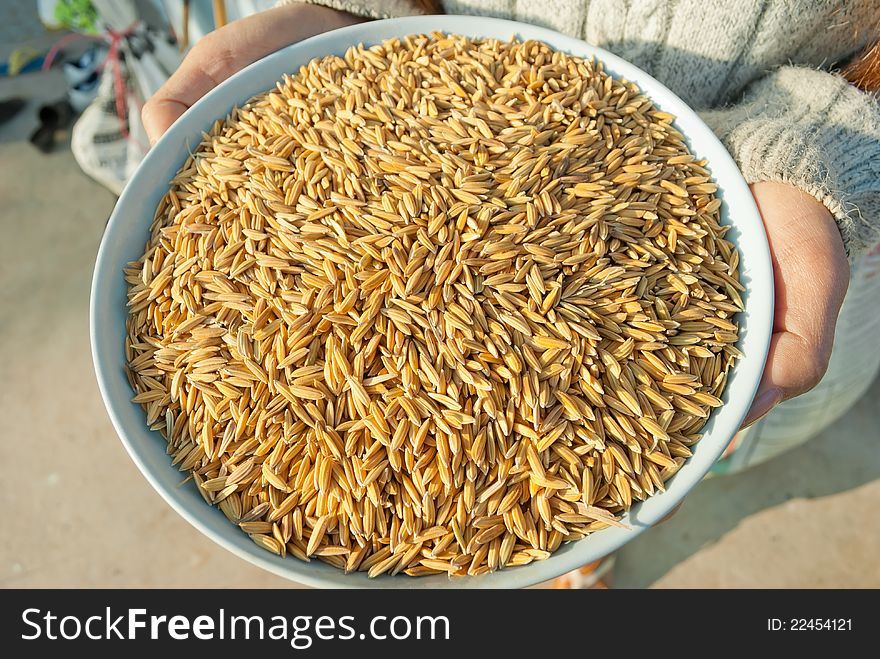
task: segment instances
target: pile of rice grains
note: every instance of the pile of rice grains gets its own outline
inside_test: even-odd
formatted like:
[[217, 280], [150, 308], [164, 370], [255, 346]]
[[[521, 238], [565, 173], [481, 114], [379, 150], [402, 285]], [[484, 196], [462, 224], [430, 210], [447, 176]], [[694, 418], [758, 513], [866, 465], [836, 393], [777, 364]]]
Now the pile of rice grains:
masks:
[[151, 428], [163, 432], [174, 464], [191, 475], [202, 495], [266, 551], [376, 574], [477, 575], [546, 558], [562, 544], [619, 522], [619, 515], [659, 490], [687, 459], [712, 408], [716, 407], [737, 352], [738, 253], [719, 224], [719, 199], [706, 168], [690, 154], [672, 121], [632, 84], [604, 74], [601, 64], [556, 52], [540, 42], [481, 40], [435, 34], [414, 36], [313, 61], [216, 123], [178, 172], [157, 210], [144, 255], [127, 268], [129, 314], [126, 350], [131, 382]]

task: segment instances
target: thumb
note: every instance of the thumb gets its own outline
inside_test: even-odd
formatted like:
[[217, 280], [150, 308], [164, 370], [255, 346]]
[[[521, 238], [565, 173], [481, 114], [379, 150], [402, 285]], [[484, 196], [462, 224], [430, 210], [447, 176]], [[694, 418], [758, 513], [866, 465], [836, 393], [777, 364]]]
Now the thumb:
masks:
[[768, 413], [778, 403], [806, 392], [818, 384], [826, 371], [831, 353], [837, 316], [844, 298], [848, 281], [848, 264], [839, 231], [829, 211], [816, 199], [788, 185], [776, 183], [760, 183], [752, 186], [766, 229], [772, 253], [775, 285], [775, 305], [774, 332], [761, 384], [744, 425], [749, 425]]
[[747, 427], [767, 414], [779, 403], [811, 389], [820, 381], [827, 367], [828, 357], [824, 354], [825, 348], [790, 332], [780, 332], [772, 336], [770, 348], [763, 378], [743, 426]]

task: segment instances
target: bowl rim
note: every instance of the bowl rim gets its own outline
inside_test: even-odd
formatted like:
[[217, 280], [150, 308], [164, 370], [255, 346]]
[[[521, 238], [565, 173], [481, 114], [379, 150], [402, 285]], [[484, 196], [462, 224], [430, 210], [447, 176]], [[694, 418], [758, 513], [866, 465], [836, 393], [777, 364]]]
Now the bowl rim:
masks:
[[[661, 519], [705, 476], [738, 430], [756, 392], [769, 349], [773, 318], [773, 274], [769, 247], [758, 209], [738, 168], [721, 142], [685, 102], [646, 72], [606, 50], [546, 28], [515, 21], [478, 16], [436, 15], [388, 19], [357, 24], [317, 35], [281, 49], [242, 69], [197, 101], [153, 146], [125, 187], [107, 223], [96, 258], [90, 294], [90, 344], [98, 386], [111, 421], [128, 454], [155, 491], [185, 520], [220, 546], [255, 565], [300, 584], [319, 587], [488, 588], [525, 587], [551, 579], [617, 550]], [[169, 486], [148, 463], [147, 454], [150, 449], [133, 436], [136, 430], [123, 417], [123, 405], [133, 406], [125, 371], [121, 336], [108, 331], [110, 317], [125, 311], [117, 308], [112, 292], [123, 278], [112, 253], [117, 237], [129, 230], [147, 232], [154, 210], [140, 211], [142, 223], [126, 225], [139, 185], [163, 187], [180, 165], [179, 158], [171, 171], [161, 165], [194, 136], [198, 137], [211, 124], [195, 123], [215, 105], [224, 111], [211, 113], [215, 119], [253, 95], [235, 89], [261, 69], [297, 70], [300, 64], [281, 66], [286, 60], [306, 57], [310, 49], [336, 55], [356, 43], [375, 44], [392, 37], [437, 31], [473, 37], [540, 39], [555, 49], [600, 60], [609, 74], [635, 82], [656, 105], [677, 115], [674, 124], [680, 129], [690, 148], [709, 160], [709, 168], [719, 187], [719, 196], [736, 198], [736, 222], [726, 213], [734, 236], [745, 227], [749, 232], [748, 251], [735, 239], [752, 281], [769, 283], [757, 289], [753, 283], [745, 292], [746, 310], [738, 315], [745, 332], [739, 343], [749, 343], [744, 357], [734, 366], [724, 393], [726, 399], [735, 383], [738, 395], [709, 416], [706, 434], [680, 471], [667, 483], [669, 487], [635, 506], [623, 519], [632, 527], [626, 531], [611, 527], [564, 546], [547, 559], [475, 577], [449, 579], [441, 576], [415, 577], [382, 575], [369, 581], [363, 573], [347, 574], [326, 564], [275, 556], [256, 546], [215, 507], [207, 505], [198, 494], [184, 496], [185, 488]], [[118, 396], [120, 377], [125, 389], [124, 403]], [[715, 429], [722, 410], [726, 422], [722, 428]], [[211, 515], [219, 515], [226, 529], [215, 523]], [[157, 436], [145, 426], [141, 412], [141, 430]], [[168, 469], [181, 476], [168, 459]], [[122, 318], [123, 335], [127, 311]], [[707, 441], [713, 432], [720, 436]], [[723, 199], [722, 214], [728, 203]]]

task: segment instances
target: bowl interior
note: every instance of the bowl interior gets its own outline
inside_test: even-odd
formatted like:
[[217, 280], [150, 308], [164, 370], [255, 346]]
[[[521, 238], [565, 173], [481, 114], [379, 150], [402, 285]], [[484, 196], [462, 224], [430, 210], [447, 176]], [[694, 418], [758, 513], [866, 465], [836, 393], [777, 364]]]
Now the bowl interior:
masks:
[[[153, 147], [124, 190], [109, 221], [98, 254], [92, 285], [90, 317], [93, 359], [101, 393], [113, 423], [129, 454], [154, 488], [182, 516], [217, 543], [241, 557], [276, 574], [311, 586], [436, 588], [523, 587], [539, 583], [607, 555], [665, 516], [709, 470], [739, 427], [753, 397], [763, 369], [772, 327], [773, 287], [769, 250], [760, 217], [748, 187], [730, 156], [711, 131], [680, 99], [649, 75], [608, 52], [547, 29], [500, 19], [446, 15], [402, 18], [361, 24], [330, 32], [287, 47], [251, 65], [217, 87], [184, 114]], [[667, 490], [637, 504], [623, 520], [631, 529], [608, 528], [560, 548], [550, 559], [477, 577], [466, 578], [386, 576], [371, 580], [361, 573], [347, 575], [317, 560], [310, 563], [278, 557], [259, 548], [216, 509], [206, 504], [192, 483], [180, 486], [183, 477], [165, 452], [165, 442], [158, 432], [149, 432], [141, 406], [129, 402], [132, 395], [125, 373], [124, 341], [126, 316], [126, 286], [122, 273], [123, 266], [142, 255], [153, 214], [171, 179], [212, 122], [251, 97], [270, 88], [286, 73], [291, 73], [315, 57], [342, 53], [356, 43], [374, 44], [389, 38], [438, 30], [473, 37], [536, 39], [570, 54], [602, 60], [609, 74], [635, 82], [660, 108], [678, 116], [675, 123], [695, 155], [707, 159], [722, 200], [722, 223], [734, 225], [728, 235], [741, 251], [741, 277], [747, 289], [743, 297], [746, 309], [740, 316], [741, 336], [738, 346], [745, 356], [733, 368], [724, 397], [725, 405], [711, 414], [693, 456], [667, 484]]]

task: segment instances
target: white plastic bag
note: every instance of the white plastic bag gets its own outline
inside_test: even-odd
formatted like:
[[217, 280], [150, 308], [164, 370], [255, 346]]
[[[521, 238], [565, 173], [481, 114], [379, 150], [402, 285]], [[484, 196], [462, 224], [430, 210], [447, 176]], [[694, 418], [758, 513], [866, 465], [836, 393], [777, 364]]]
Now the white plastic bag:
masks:
[[[97, 97], [85, 110], [73, 127], [71, 138], [71, 150], [77, 162], [84, 172], [118, 195], [146, 152], [147, 144], [140, 119], [138, 101], [130, 92], [125, 95], [125, 117], [119, 118], [116, 102], [116, 85], [112, 68], [109, 64], [102, 72]], [[129, 77], [124, 64], [120, 64], [124, 80]], [[126, 89], [131, 90], [131, 86], [126, 83]]]

